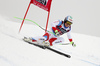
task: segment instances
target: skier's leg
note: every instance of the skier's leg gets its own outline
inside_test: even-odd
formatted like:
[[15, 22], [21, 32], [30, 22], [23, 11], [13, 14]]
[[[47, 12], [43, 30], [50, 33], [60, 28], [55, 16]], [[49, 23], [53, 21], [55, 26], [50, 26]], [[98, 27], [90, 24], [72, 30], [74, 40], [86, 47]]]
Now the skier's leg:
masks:
[[56, 40], [52, 43], [53, 45], [60, 44], [64, 42], [64, 38], [62, 37], [58, 37], [57, 40]]
[[33, 37], [24, 37], [24, 39], [23, 40], [27, 42], [32, 42], [33, 43], [40, 44], [47, 43], [45, 44], [49, 43], [44, 41], [47, 41], [49, 38], [49, 33], [45, 33], [41, 38], [41, 36]]
[[50, 34], [46, 33], [42, 36], [44, 37], [39, 36], [35, 37], [29, 37], [29, 40], [30, 38], [32, 42], [36, 42], [40, 40], [40, 41], [44, 40], [42, 41], [47, 41], [49, 39], [49, 35]]
[[51, 46], [57, 44], [63, 43], [64, 42], [64, 38], [60, 37], [56, 37], [58, 38], [51, 38], [49, 41]]
[[54, 45], [52, 43], [56, 40], [58, 39], [56, 38], [52, 38], [49, 40], [50, 46]]
[[37, 42], [37, 40], [33, 38], [32, 37], [32, 42]]
[[37, 37], [32, 38], [34, 37], [24, 37], [24, 39], [23, 40], [27, 42], [37, 43], [38, 38], [41, 38], [39, 36]]
[[50, 33], [46, 33], [42, 36], [46, 38], [45, 42], [46, 41], [48, 40], [50, 35], [48, 34]]

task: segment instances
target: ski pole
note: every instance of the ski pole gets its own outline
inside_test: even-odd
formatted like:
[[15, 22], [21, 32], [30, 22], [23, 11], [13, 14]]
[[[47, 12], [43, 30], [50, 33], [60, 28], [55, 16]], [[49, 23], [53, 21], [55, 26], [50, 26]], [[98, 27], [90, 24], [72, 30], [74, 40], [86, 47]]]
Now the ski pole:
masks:
[[70, 45], [70, 43], [62, 43], [59, 45]]
[[76, 47], [76, 44], [64, 43], [58, 45], [73, 45], [71, 46]]
[[52, 32], [45, 29], [35, 22], [29, 19], [26, 19], [15, 17], [14, 18], [22, 20], [24, 20], [32, 22], [42, 29], [52, 34], [56, 35], [56, 34]]

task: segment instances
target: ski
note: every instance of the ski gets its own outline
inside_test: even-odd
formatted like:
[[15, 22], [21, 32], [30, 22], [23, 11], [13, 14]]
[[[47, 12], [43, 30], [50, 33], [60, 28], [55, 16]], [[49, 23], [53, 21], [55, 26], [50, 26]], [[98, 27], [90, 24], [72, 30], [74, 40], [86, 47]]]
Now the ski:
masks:
[[[31, 42], [27, 42], [27, 43], [29, 43], [29, 44], [39, 47], [39, 48], [42, 48], [42, 49], [48, 49], [48, 50], [52, 51], [58, 54], [62, 55], [68, 58], [71, 58], [71, 56], [67, 54], [64, 53], [50, 47], [45, 46], [37, 44]], [[26, 42], [26, 41], [25, 41]]]
[[[46, 49], [46, 47], [38, 44], [32, 43], [31, 42], [27, 42], [27, 43], [29, 43], [29, 44], [39, 47], [39, 48]], [[26, 42], [26, 41], [25, 41]]]
[[64, 56], [68, 58], [71, 58], [71, 56], [62, 52], [61, 52], [50, 47], [45, 47], [48, 49], [54, 52]]

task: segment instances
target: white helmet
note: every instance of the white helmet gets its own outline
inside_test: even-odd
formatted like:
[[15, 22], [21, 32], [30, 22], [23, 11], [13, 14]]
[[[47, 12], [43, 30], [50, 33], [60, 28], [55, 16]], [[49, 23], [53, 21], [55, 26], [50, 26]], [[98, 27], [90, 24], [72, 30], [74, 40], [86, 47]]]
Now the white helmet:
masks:
[[64, 23], [66, 23], [67, 21], [72, 23], [73, 25], [73, 18], [71, 16], [67, 16], [66, 18], [65, 16]]

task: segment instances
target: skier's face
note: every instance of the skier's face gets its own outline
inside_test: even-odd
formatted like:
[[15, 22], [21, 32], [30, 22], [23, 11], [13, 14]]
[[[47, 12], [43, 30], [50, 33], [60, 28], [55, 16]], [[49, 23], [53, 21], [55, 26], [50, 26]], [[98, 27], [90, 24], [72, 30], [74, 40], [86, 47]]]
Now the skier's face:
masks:
[[65, 22], [65, 27], [69, 27], [70, 25], [66, 23]]
[[68, 21], [65, 23], [65, 27], [69, 27], [72, 23]]

